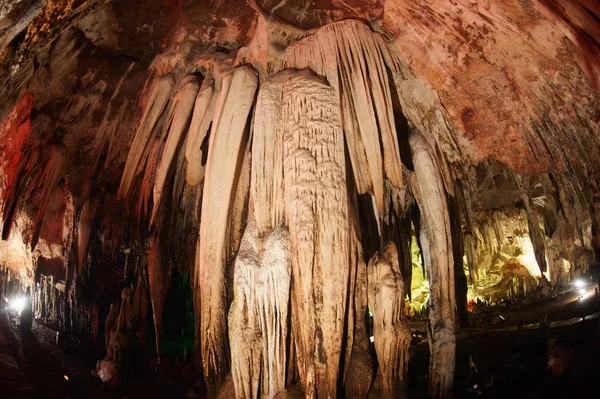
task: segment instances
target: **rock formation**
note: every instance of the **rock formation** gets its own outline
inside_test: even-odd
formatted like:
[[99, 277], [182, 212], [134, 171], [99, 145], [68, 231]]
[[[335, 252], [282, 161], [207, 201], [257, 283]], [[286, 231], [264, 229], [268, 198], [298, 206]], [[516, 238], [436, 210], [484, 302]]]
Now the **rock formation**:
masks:
[[[252, 398], [284, 396], [300, 389], [306, 397], [366, 396], [378, 390], [391, 395], [405, 391], [410, 339], [409, 307], [421, 298], [430, 344], [430, 395], [441, 399], [453, 394], [457, 322], [465, 326], [467, 294], [494, 301], [526, 295], [536, 283], [558, 289], [575, 276], [594, 270], [600, 256], [600, 8], [590, 0], [471, 1], [353, 0], [297, 1], [254, 0], [240, 1], [10, 0], [0, 7], [0, 211], [2, 218], [0, 249], [0, 286], [7, 297], [32, 286], [36, 315], [106, 351], [101, 375], [116, 375], [121, 352], [148, 338], [161, 361], [166, 356], [163, 341], [178, 342], [181, 359], [192, 349], [198, 372], [209, 394]], [[369, 310], [372, 314], [374, 352], [369, 346]], [[413, 297], [413, 281], [421, 286]]]
[[411, 334], [404, 316], [404, 300], [406, 295], [403, 278], [400, 272], [398, 252], [394, 243], [390, 241], [386, 246], [382, 255], [377, 254], [369, 263], [368, 268], [369, 303], [373, 313], [373, 337], [382, 380], [382, 392], [388, 396], [402, 396], [402, 391], [406, 389], [407, 377], [407, 372]]

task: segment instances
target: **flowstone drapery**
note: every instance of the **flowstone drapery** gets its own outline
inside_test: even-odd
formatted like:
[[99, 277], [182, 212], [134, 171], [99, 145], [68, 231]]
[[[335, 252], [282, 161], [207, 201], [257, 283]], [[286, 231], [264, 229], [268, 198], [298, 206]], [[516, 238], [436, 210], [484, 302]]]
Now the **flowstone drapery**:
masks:
[[[317, 1], [305, 10], [292, 1], [126, 1], [49, 1], [37, 18], [38, 2], [10, 0], [0, 16], [0, 122], [0, 207], [3, 239], [0, 243], [0, 282], [14, 292], [20, 283], [41, 288], [34, 294], [37, 314], [74, 336], [80, 333], [98, 342], [105, 320], [106, 340], [96, 344], [107, 351], [107, 361], [119, 360], [119, 344], [131, 339], [145, 343], [147, 312], [151, 310], [157, 354], [164, 368], [164, 341], [181, 343], [181, 359], [195, 358], [199, 378], [210, 396], [256, 398], [301, 393], [308, 397], [367, 397], [371, 394], [400, 395], [406, 389], [409, 330], [404, 311], [429, 317], [431, 397], [446, 398], [452, 395], [455, 365], [456, 308], [461, 326], [467, 325], [467, 296], [498, 302], [569, 285], [571, 277], [589, 271], [600, 254], [600, 179], [598, 67], [598, 9], [587, 0], [507, 1], [501, 2], [382, 0]], [[419, 291], [412, 298], [413, 259], [428, 281], [415, 274]], [[429, 295], [429, 304], [410, 309]], [[500, 281], [490, 287], [488, 279], [502, 275]]]

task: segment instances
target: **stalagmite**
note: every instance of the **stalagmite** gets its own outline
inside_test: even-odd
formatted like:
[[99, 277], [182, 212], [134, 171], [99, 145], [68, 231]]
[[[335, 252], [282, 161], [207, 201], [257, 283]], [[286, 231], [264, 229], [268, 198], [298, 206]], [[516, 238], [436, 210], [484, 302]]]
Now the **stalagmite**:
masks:
[[212, 76], [207, 76], [203, 81], [195, 101], [193, 113], [185, 149], [185, 157], [187, 162], [186, 177], [188, 184], [193, 185], [199, 184], [204, 179], [204, 166], [202, 161], [206, 156], [207, 149], [202, 150], [202, 145], [206, 138], [210, 125], [212, 121], [216, 98], [214, 94], [214, 80]]
[[400, 272], [403, 279], [405, 292], [412, 301], [411, 290], [413, 268], [412, 261], [412, 238], [413, 238], [411, 213], [413, 212], [414, 197], [410, 192], [408, 188], [397, 190], [386, 180], [386, 196], [391, 197], [391, 201], [387, 202], [387, 207], [384, 211], [384, 225], [382, 238], [384, 242], [391, 241], [396, 245], [399, 261]]
[[403, 319], [405, 288], [404, 281], [400, 271], [398, 253], [394, 242], [387, 242], [383, 255], [376, 254], [369, 262], [368, 269], [368, 289], [370, 309], [373, 314], [373, 334], [375, 348], [380, 369], [383, 393], [392, 396], [401, 395], [405, 387], [411, 336], [408, 326]]
[[288, 230], [284, 227], [278, 227], [263, 240], [259, 236], [256, 223], [252, 220], [246, 228], [235, 263], [234, 288], [235, 296], [229, 314], [229, 333], [232, 361], [232, 373], [237, 398], [271, 398], [285, 388], [288, 329], [289, 316], [288, 311], [291, 277], [291, 266]]
[[284, 132], [284, 169], [286, 217], [290, 231], [293, 279], [292, 296], [292, 318], [300, 378], [307, 397], [335, 397], [336, 393], [346, 309], [346, 292], [349, 278], [347, 200], [345, 175], [344, 143], [340, 124], [338, 102], [334, 90], [306, 71], [290, 73], [283, 92], [283, 124], [288, 127]]
[[135, 176], [148, 153], [149, 149], [153, 146], [156, 139], [156, 135], [160, 134], [157, 124], [161, 116], [165, 110], [170, 100], [175, 84], [173, 77], [166, 75], [157, 79], [146, 101], [146, 105], [134, 139], [129, 151], [119, 189], [119, 197], [125, 197], [129, 191], [130, 186]]
[[197, 335], [201, 340], [203, 369], [206, 380], [211, 390], [216, 390], [222, 383], [228, 370], [226, 319], [226, 285], [225, 274], [227, 253], [229, 246], [227, 233], [240, 169], [242, 165], [248, 138], [246, 124], [258, 84], [256, 71], [247, 66], [235, 69], [224, 77], [216, 105], [211, 132], [203, 196], [200, 231], [196, 262], [196, 280], [195, 301], [200, 304], [200, 330]]
[[359, 211], [357, 193], [348, 158], [346, 160], [349, 229], [349, 281], [347, 295], [346, 329], [343, 348], [345, 353], [342, 380], [345, 390], [346, 397], [366, 397], [371, 386], [373, 374], [373, 363], [371, 357], [366, 323], [368, 302], [366, 265], [364, 261], [363, 248], [361, 241], [361, 230], [359, 218]]
[[452, 396], [454, 379], [456, 338], [455, 333], [456, 326], [455, 315], [456, 308], [453, 255], [450, 223], [443, 180], [433, 151], [418, 131], [412, 130], [409, 139], [416, 177], [416, 197], [421, 213], [420, 240], [423, 256], [429, 275], [430, 294], [429, 301], [429, 326], [428, 337], [430, 341], [430, 380], [429, 393], [435, 398], [448, 398]]
[[[457, 320], [465, 326], [467, 296], [494, 304], [532, 292], [540, 269], [558, 286], [600, 268], [600, 101], [597, 51], [600, 40], [599, 0], [537, 0], [533, 1], [279, 0], [197, 1], [3, 0], [0, 13], [0, 111], [0, 230], [0, 297], [18, 301], [20, 285], [32, 286], [36, 315], [57, 326], [71, 344], [100, 336], [105, 325], [107, 357], [100, 367], [103, 381], [122, 370], [123, 384], [145, 342], [146, 327], [152, 318], [161, 371], [187, 371], [193, 345], [198, 396], [230, 398], [295, 397], [323, 398], [384, 396], [396, 398], [405, 394], [410, 337], [407, 314], [429, 318], [430, 369], [428, 375], [431, 397], [446, 399], [453, 393]], [[545, 286], [518, 300], [525, 303], [560, 290]], [[177, 343], [177, 353], [173, 365], [164, 363], [168, 343]], [[31, 3], [45, 3], [38, 18], [29, 13]], [[472, 284], [467, 286], [464, 254]]]
[[119, 303], [113, 302], [110, 307], [109, 313], [105, 321], [105, 347], [107, 355], [106, 358], [112, 360], [114, 356], [113, 356], [110, 343], [114, 336], [118, 330], [119, 314]]
[[357, 266], [354, 298], [355, 302], [355, 321], [353, 343], [351, 350], [351, 356], [345, 383], [346, 393], [346, 397], [359, 398], [366, 398], [372, 383], [373, 371], [373, 362], [370, 355], [369, 341], [366, 324], [366, 315], [368, 303], [367, 284], [367, 270], [366, 265], [363, 259], [359, 257]]
[[158, 210], [161, 204], [162, 193], [168, 177], [173, 171], [172, 163], [187, 131], [189, 121], [200, 85], [199, 79], [195, 76], [191, 75], [185, 77], [180, 84], [178, 89], [171, 102], [170, 109], [167, 118], [167, 122], [165, 128], [165, 142], [164, 146], [156, 174], [153, 193], [154, 204], [150, 223], [153, 223]]

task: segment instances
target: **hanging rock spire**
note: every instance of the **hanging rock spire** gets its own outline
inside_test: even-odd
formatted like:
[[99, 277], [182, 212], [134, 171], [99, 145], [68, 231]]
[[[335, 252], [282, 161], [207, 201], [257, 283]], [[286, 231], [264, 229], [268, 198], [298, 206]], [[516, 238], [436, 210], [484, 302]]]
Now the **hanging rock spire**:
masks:
[[455, 334], [456, 326], [456, 309], [453, 256], [452, 247], [451, 230], [444, 186], [435, 154], [419, 132], [414, 129], [410, 135], [409, 140], [415, 169], [417, 200], [420, 210], [420, 241], [424, 260], [428, 271], [430, 288], [428, 337], [430, 345], [430, 380], [429, 393], [436, 398], [450, 398], [453, 392], [455, 361], [456, 338]]
[[195, 299], [200, 305], [200, 329], [197, 334], [201, 341], [203, 369], [206, 380], [211, 390], [217, 390], [224, 380], [229, 368], [229, 358], [227, 346], [226, 303], [226, 258], [229, 247], [227, 234], [238, 180], [238, 171], [242, 164], [248, 139], [247, 122], [253, 104], [258, 82], [257, 72], [250, 67], [244, 66], [235, 69], [223, 77], [215, 108], [207, 160], [199, 237], [195, 270], [196, 278]]

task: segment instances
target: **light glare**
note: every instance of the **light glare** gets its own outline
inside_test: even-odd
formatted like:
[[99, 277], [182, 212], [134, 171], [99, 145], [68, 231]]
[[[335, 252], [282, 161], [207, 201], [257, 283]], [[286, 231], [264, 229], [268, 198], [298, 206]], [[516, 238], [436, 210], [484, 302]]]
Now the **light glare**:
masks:
[[9, 303], [10, 309], [17, 311], [15, 312], [20, 312], [24, 309], [25, 305], [25, 297], [14, 297], [9, 300]]
[[575, 280], [573, 284], [575, 285], [573, 286], [580, 288], [584, 286], [586, 284], [581, 280]]

